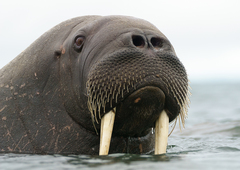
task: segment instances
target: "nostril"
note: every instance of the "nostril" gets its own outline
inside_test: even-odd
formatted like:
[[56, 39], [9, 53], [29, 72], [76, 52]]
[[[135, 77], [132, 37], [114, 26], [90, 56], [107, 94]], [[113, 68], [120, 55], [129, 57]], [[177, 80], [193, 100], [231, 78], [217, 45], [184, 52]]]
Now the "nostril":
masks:
[[145, 41], [143, 37], [135, 35], [132, 36], [132, 41], [135, 46], [138, 47], [143, 48], [145, 45]]
[[163, 42], [162, 39], [153, 37], [152, 39], [151, 37], [151, 43], [153, 46], [153, 47], [157, 48], [161, 48], [163, 46]]

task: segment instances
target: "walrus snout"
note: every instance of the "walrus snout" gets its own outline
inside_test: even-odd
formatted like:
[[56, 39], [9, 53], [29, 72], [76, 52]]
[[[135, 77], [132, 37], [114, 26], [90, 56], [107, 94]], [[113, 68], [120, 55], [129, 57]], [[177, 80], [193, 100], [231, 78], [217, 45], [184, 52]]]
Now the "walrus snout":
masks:
[[112, 109], [117, 106], [135, 91], [146, 86], [156, 86], [164, 92], [166, 99], [165, 105], [170, 121], [174, 120], [179, 114], [184, 112], [185, 105], [188, 101], [188, 81], [185, 69], [177, 57], [172, 54], [173, 53], [153, 51], [149, 54], [149, 51], [134, 49], [124, 49], [115, 52], [105, 57], [99, 61], [92, 67], [88, 76], [87, 86], [88, 98], [88, 107], [93, 114], [96, 120]]

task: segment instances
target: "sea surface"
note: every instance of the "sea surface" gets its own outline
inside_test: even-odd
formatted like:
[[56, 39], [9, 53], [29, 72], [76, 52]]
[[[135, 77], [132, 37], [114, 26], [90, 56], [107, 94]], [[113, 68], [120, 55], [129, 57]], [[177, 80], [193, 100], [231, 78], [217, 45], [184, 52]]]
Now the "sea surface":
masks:
[[0, 170], [38, 170], [42, 169], [46, 170], [89, 169], [99, 169], [110, 170], [115, 169], [128, 170], [135, 169], [139, 170], [144, 169], [150, 170], [165, 169], [163, 170], [172, 169], [182, 170], [189, 169], [197, 169], [202, 170], [215, 169], [219, 170], [226, 169], [240, 169], [240, 83], [201, 83], [197, 84], [191, 84], [192, 90], [191, 103], [185, 129], [180, 130], [177, 126], [169, 138], [168, 143], [167, 153], [163, 155], [144, 155], [122, 154], [113, 154], [106, 156], [68, 155], [70, 156], [54, 155], [38, 155], [16, 154], [0, 154]]

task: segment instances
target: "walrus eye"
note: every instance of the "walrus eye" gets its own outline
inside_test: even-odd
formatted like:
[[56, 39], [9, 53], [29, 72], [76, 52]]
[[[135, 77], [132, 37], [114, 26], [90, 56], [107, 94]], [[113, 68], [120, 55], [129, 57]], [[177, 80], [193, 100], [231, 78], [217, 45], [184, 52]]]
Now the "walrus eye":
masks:
[[74, 46], [74, 50], [78, 52], [81, 52], [85, 38], [86, 37], [81, 36], [79, 36], [75, 38]]

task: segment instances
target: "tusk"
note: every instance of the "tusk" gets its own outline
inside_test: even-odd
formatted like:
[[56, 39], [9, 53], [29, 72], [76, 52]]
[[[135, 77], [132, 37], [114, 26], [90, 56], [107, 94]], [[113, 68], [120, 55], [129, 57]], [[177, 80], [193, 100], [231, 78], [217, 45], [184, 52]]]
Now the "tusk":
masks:
[[166, 153], [167, 144], [168, 140], [168, 136], [169, 122], [169, 118], [165, 110], [163, 110], [160, 114], [160, 115], [156, 122], [155, 129], [155, 154], [162, 154]]
[[109, 150], [110, 146], [111, 137], [114, 123], [115, 115], [115, 108], [109, 112], [102, 117], [101, 121], [101, 125], [100, 140], [100, 144], [99, 155], [108, 155]]

